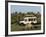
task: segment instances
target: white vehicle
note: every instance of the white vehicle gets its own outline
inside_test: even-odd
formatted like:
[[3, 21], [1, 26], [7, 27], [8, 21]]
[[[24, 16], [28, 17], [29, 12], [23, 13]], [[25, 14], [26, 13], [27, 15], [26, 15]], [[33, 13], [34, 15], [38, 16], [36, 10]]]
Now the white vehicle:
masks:
[[37, 17], [25, 17], [23, 21], [20, 21], [20, 23], [25, 24], [37, 23]]

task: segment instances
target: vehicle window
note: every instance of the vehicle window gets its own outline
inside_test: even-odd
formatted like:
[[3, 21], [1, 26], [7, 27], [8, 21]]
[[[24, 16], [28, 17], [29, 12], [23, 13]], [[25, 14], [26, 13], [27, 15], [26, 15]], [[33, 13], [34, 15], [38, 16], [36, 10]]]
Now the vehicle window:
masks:
[[29, 21], [33, 21], [33, 19], [29, 19]]

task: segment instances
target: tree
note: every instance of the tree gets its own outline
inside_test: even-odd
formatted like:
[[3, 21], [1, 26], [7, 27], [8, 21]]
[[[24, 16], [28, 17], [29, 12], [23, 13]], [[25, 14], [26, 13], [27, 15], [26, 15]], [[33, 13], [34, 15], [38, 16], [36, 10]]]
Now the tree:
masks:
[[17, 15], [19, 13], [16, 12], [13, 14]]

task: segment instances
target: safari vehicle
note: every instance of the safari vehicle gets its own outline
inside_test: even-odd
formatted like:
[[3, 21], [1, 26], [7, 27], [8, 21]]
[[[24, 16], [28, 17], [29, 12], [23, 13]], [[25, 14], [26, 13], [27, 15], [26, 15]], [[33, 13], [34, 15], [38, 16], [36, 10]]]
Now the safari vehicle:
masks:
[[37, 23], [37, 17], [33, 16], [28, 17], [30, 16], [29, 15], [27, 16], [21, 21], [19, 22], [22, 24], [28, 24], [35, 23], [33, 24]]

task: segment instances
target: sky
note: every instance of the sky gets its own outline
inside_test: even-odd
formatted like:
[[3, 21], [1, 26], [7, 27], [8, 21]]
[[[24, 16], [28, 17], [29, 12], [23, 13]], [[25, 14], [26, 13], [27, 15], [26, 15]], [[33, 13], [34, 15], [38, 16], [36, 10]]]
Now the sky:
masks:
[[11, 5], [11, 13], [16, 12], [16, 11], [19, 12], [26, 12], [24, 13], [29, 12], [41, 12], [41, 6], [28, 6], [16, 5]]

